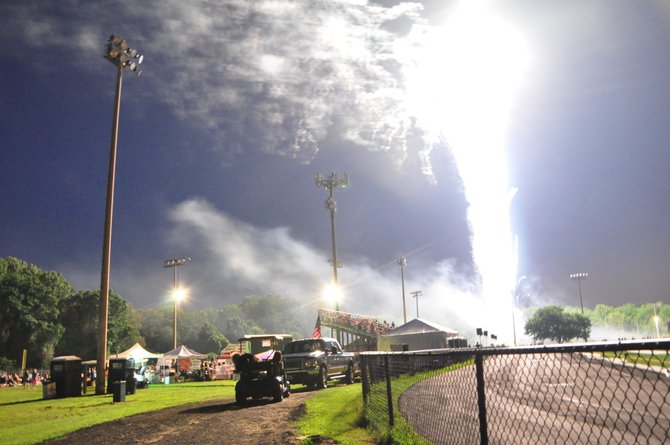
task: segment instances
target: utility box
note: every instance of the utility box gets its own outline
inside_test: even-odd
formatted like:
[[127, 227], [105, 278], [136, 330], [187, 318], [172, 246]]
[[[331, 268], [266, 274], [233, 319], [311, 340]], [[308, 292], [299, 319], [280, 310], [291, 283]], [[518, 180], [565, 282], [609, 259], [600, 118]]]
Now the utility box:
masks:
[[125, 402], [126, 390], [126, 381], [115, 381], [111, 383], [113, 398], [113, 403], [121, 402]]
[[[134, 382], [135, 361], [131, 358], [120, 358], [118, 359], [110, 359], [109, 362], [107, 389], [108, 394], [112, 392], [114, 382], [124, 381], [124, 387], [128, 388], [128, 382], [130, 381]], [[133, 383], [132, 392], [128, 392], [128, 394], [134, 394], [134, 385]], [[126, 393], [124, 389], [124, 398]]]
[[52, 359], [50, 366], [51, 382], [55, 383], [55, 390], [57, 398], [80, 396], [82, 388], [82, 359], [76, 356], [63, 356]]

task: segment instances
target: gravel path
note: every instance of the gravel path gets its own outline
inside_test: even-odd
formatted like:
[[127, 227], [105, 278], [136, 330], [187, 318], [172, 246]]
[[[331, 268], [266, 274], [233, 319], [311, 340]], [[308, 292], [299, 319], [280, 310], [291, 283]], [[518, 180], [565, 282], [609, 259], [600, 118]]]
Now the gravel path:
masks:
[[[248, 445], [278, 445], [297, 444], [302, 438], [292, 424], [305, 413], [304, 401], [313, 394], [309, 392], [293, 393], [279, 403], [273, 403], [270, 399], [248, 400], [246, 407], [240, 407], [232, 401], [223, 400], [192, 404], [137, 415], [83, 429], [57, 439], [42, 442], [46, 444], [148, 444], [173, 445], [195, 444]], [[313, 443], [328, 444], [336, 444], [333, 440], [313, 438]]]

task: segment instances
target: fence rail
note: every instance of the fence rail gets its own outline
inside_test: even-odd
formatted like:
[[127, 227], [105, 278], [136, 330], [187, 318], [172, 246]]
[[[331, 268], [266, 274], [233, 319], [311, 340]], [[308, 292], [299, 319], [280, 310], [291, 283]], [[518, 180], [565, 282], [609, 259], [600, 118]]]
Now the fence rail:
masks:
[[368, 424], [382, 436], [390, 437], [397, 433], [409, 443], [422, 442], [440, 444], [516, 444], [523, 443], [560, 444], [670, 444], [670, 341], [645, 341], [494, 349], [490, 348], [470, 348], [406, 352], [369, 352], [360, 354], [365, 411]]

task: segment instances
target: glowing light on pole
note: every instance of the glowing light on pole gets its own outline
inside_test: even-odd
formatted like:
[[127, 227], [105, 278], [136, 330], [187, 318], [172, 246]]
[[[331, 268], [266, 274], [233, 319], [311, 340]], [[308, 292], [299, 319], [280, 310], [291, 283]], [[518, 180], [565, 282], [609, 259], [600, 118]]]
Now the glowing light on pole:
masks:
[[400, 266], [401, 272], [402, 293], [403, 309], [403, 314], [404, 324], [408, 323], [407, 322], [406, 307], [405, 293], [404, 272], [404, 267], [406, 266], [407, 262], [406, 258], [405, 258], [401, 256], [397, 261], [398, 265]]
[[[338, 282], [337, 269], [342, 266], [337, 260], [336, 249], [335, 226], [335, 214], [337, 205], [334, 197], [333, 190], [337, 188], [344, 188], [348, 186], [349, 182], [348, 174], [344, 173], [344, 179], [339, 179], [337, 173], [333, 173], [328, 177], [323, 177], [319, 172], [315, 176], [315, 182], [318, 187], [323, 187], [328, 191], [329, 195], [325, 203], [325, 207], [330, 211], [331, 223], [332, 258], [328, 261], [332, 264], [333, 272], [333, 286], [337, 288]], [[339, 301], [336, 301], [335, 311], [339, 311]]]
[[164, 268], [173, 268], [173, 278], [172, 297], [174, 301], [173, 324], [173, 348], [177, 348], [177, 310], [179, 301], [183, 300], [186, 294], [185, 290], [178, 288], [177, 272], [177, 268], [191, 261], [191, 258], [185, 257], [179, 257], [181, 258], [176, 258], [164, 260]]
[[571, 280], [576, 281], [578, 282], [579, 294], [580, 300], [581, 312], [583, 315], [583, 303], [581, 287], [581, 281], [587, 278], [588, 277], [588, 273], [582, 272], [578, 273], [574, 273], [570, 274], [570, 276]]
[[143, 61], [143, 56], [139, 54], [137, 50], [128, 47], [127, 43], [121, 37], [113, 35], [109, 39], [104, 57], [117, 67], [117, 76], [115, 102], [111, 140], [108, 175], [106, 209], [101, 274], [99, 324], [96, 372], [99, 377], [96, 381], [96, 394], [101, 395], [105, 393], [105, 367], [107, 360], [107, 341], [109, 296], [112, 228], [115, 175], [119, 121], [123, 70], [135, 71], [139, 77], [138, 65]]

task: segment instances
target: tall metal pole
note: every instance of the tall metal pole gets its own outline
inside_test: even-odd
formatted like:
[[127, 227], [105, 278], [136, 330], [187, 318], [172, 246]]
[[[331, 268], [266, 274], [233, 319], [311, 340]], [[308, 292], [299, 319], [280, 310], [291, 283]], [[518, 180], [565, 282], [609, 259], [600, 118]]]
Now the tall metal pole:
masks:
[[105, 57], [117, 67], [117, 79], [109, 162], [107, 189], [105, 223], [104, 227], [100, 293], [99, 327], [96, 363], [96, 395], [105, 394], [105, 367], [107, 360], [108, 321], [112, 228], [115, 176], [119, 121], [122, 86], [123, 70], [128, 69], [135, 72], [144, 58], [137, 51], [128, 47], [125, 41], [120, 37], [112, 35], [109, 40]]
[[405, 258], [401, 256], [397, 261], [397, 262], [400, 266], [401, 272], [402, 294], [403, 308], [403, 314], [404, 324], [407, 324], [406, 307], [405, 291], [404, 274], [404, 267], [406, 266], [407, 262], [406, 258]]
[[421, 290], [417, 291], [411, 292], [412, 296], [416, 299], [416, 310], [417, 316], [416, 314], [417, 320], [419, 317], [419, 302], [418, 304], [419, 296], [423, 295]]
[[570, 278], [577, 281], [578, 283], [580, 302], [582, 316], [584, 311], [583, 307], [583, 303], [581, 287], [581, 282], [582, 280], [587, 278], [589, 274], [584, 272], [579, 272], [581, 273], [576, 273], [570, 274]]
[[177, 320], [178, 300], [177, 271], [177, 267], [185, 264], [191, 261], [191, 258], [185, 257], [176, 258], [164, 260], [164, 268], [173, 267], [173, 278], [172, 295], [174, 303], [173, 320], [173, 349], [177, 349]]
[[106, 204], [106, 212], [103, 239], [103, 247], [100, 292], [99, 325], [96, 371], [96, 395], [105, 394], [105, 366], [107, 359], [109, 289], [110, 281], [111, 246], [115, 176], [119, 120], [123, 71], [123, 65], [118, 63], [115, 102], [109, 162]]
[[329, 196], [326, 202], [326, 207], [330, 210], [331, 230], [332, 256], [333, 282], [336, 286], [338, 283], [337, 270], [339, 266], [338, 264], [336, 250], [335, 225], [335, 219], [336, 203], [333, 196], [333, 189], [331, 186], [328, 190], [329, 192]]
[[[335, 226], [335, 214], [337, 205], [334, 196], [333, 190], [336, 188], [342, 188], [347, 187], [349, 182], [347, 173], [344, 174], [344, 179], [340, 180], [337, 174], [333, 172], [329, 177], [325, 178], [318, 172], [315, 176], [315, 182], [317, 186], [326, 188], [329, 195], [325, 203], [325, 207], [330, 211], [331, 229], [332, 253], [332, 259], [328, 261], [331, 262], [333, 270], [333, 285], [337, 290], [338, 286], [338, 280], [337, 269], [342, 266], [337, 260], [336, 249]], [[339, 311], [339, 302], [336, 301], [334, 310]]]

